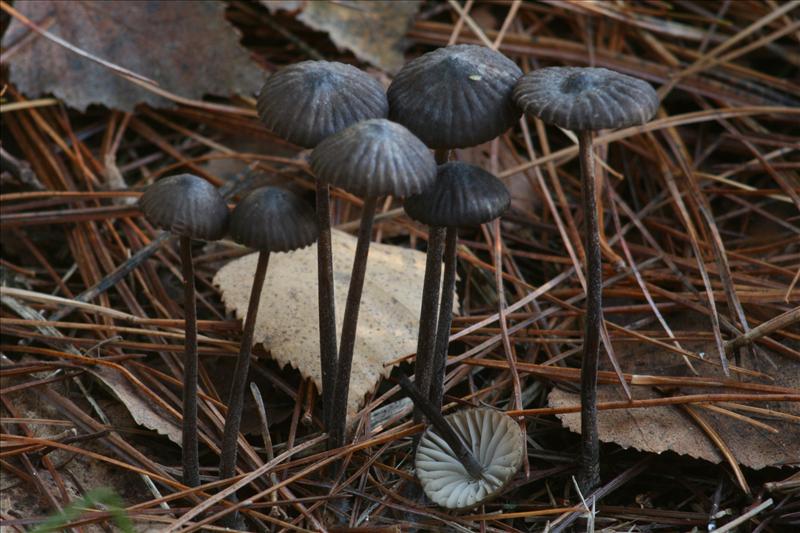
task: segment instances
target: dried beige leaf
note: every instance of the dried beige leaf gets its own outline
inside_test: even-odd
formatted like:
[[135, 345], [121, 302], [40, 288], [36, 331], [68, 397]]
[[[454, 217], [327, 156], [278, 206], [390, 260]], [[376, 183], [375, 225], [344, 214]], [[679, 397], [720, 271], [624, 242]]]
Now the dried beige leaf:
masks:
[[394, 72], [400, 69], [405, 61], [403, 56], [405, 36], [421, 3], [415, 0], [394, 0], [320, 1], [307, 2], [297, 19], [314, 29], [328, 32], [331, 39], [337, 46], [350, 50], [360, 59], [390, 72]]
[[[393, 367], [384, 365], [389, 361], [416, 351], [425, 261], [425, 253], [390, 245], [372, 243], [370, 248], [365, 283], [362, 297], [350, 385], [348, 415], [353, 416], [366, 394], [373, 391], [382, 376], [387, 376]], [[254, 339], [262, 343], [279, 363], [297, 368], [303, 376], [312, 379], [321, 391], [321, 376], [319, 356], [316, 244], [304, 249], [288, 253], [271, 255], [265, 284], [260, 301]], [[245, 317], [258, 254], [251, 254], [231, 262], [217, 272], [213, 282], [219, 286], [227, 309], [234, 311], [239, 319]], [[336, 301], [337, 327], [340, 333], [356, 243], [355, 237], [335, 230], [332, 235], [334, 282]]]
[[[656, 453], [670, 451], [715, 463], [724, 460], [718, 449], [700, 428], [676, 406], [599, 411], [599, 437], [601, 441], [615, 443], [623, 447]], [[739, 463], [754, 469], [800, 463], [800, 424], [784, 419], [766, 418], [743, 411], [739, 412], [778, 429], [779, 433], [773, 433], [740, 420], [696, 406], [692, 406], [724, 440]], [[615, 344], [616, 355], [624, 372], [636, 374], [663, 375], [690, 375], [678, 355], [649, 344], [627, 342]], [[770, 352], [770, 358], [779, 366], [776, 370], [761, 360], [756, 362], [744, 354], [741, 366], [765, 372], [775, 378], [769, 384], [796, 389], [800, 395], [800, 376], [796, 362]], [[549, 394], [549, 404], [552, 408], [579, 405], [579, 395], [555, 389]], [[771, 409], [800, 417], [800, 404], [789, 402], [757, 402], [749, 405]], [[625, 400], [624, 394], [618, 385], [607, 384], [598, 386], [598, 402]], [[717, 361], [712, 344], [682, 342], [682, 346], [687, 349], [706, 353], [707, 357]], [[580, 433], [580, 413], [558, 415], [565, 427]], [[650, 387], [630, 387], [634, 399], [663, 397]], [[724, 377], [720, 371], [708, 364], [694, 364], [702, 376]], [[697, 388], [682, 388], [670, 391], [670, 395], [706, 394], [713, 392], [724, 392]], [[704, 322], [696, 317], [693, 324], [687, 320], [682, 331], [697, 330]]]
[[101, 367], [89, 371], [107, 387], [108, 391], [118, 398], [126, 408], [136, 423], [167, 437], [176, 444], [180, 444], [182, 440], [180, 422], [176, 418], [139, 391], [124, 377], [118, 372], [108, 368]]
[[[48, 31], [90, 54], [155, 80], [160, 87], [183, 97], [199, 99], [207, 94], [222, 95], [241, 94], [250, 95], [256, 91], [263, 77], [259, 65], [250, 59], [250, 54], [239, 42], [240, 34], [225, 18], [225, 4], [211, 1], [179, 2], [163, 0], [116, 0], [112, 3], [90, 0], [70, 1], [37, 0], [16, 3], [16, 8], [33, 21], [49, 22]], [[107, 68], [75, 54], [43, 37], [37, 37], [18, 51], [9, 61], [11, 81], [26, 95], [34, 96], [51, 93], [71, 107], [84, 111], [89, 105], [98, 104], [131, 112], [139, 102], [161, 107], [171, 107], [171, 102], [113, 73]], [[17, 20], [12, 19], [2, 41], [4, 47], [28, 35], [30, 30]]]

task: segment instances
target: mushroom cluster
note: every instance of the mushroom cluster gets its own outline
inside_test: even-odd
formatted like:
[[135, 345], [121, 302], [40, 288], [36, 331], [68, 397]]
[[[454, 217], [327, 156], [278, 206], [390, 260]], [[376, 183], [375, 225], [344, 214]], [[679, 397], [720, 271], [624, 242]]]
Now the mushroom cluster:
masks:
[[[493, 49], [468, 44], [443, 47], [412, 60], [397, 74], [387, 91], [373, 78], [355, 67], [336, 62], [307, 61], [287, 67], [269, 76], [258, 98], [258, 115], [268, 129], [289, 142], [311, 150], [310, 166], [316, 180], [316, 210], [288, 191], [270, 187], [256, 189], [241, 200], [230, 217], [226, 203], [212, 185], [197, 176], [183, 175], [158, 180], [141, 198], [140, 206], [151, 223], [179, 235], [185, 283], [186, 357], [184, 364], [183, 459], [185, 483], [199, 485], [197, 438], [197, 343], [191, 239], [216, 240], [228, 231], [233, 240], [259, 252], [228, 408], [221, 450], [220, 477], [227, 478], [235, 474], [238, 439], [256, 317], [270, 254], [294, 250], [317, 242], [319, 334], [323, 421], [332, 448], [346, 444], [346, 413], [350, 374], [376, 204], [383, 197], [402, 200], [408, 218], [428, 226], [428, 245], [413, 384], [402, 375], [398, 382], [415, 403], [415, 418], [433, 424], [420, 439], [415, 465], [422, 487], [430, 499], [446, 508], [469, 509], [504, 490], [525, 457], [525, 437], [516, 420], [490, 409], [469, 409], [441, 416], [457, 271], [458, 228], [479, 226], [501, 217], [511, 201], [504, 183], [481, 167], [452, 160], [453, 150], [483, 144], [505, 133], [524, 113], [578, 134], [585, 229], [587, 299], [581, 389], [583, 434], [582, 487], [589, 490], [599, 482], [596, 399], [597, 364], [602, 319], [599, 238], [592, 141], [595, 130], [643, 124], [655, 114], [659, 100], [648, 83], [600, 68], [548, 67], [524, 75], [515, 63]], [[356, 252], [344, 311], [341, 337], [337, 343], [331, 245], [331, 192], [337, 188], [363, 200]]]

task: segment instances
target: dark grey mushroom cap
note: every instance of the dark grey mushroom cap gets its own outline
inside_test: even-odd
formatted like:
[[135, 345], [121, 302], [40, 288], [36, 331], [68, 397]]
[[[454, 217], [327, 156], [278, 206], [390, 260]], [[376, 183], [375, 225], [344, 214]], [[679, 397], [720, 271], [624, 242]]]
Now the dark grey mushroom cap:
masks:
[[264, 84], [258, 97], [257, 108], [259, 116], [267, 128], [288, 141], [306, 148], [312, 148], [325, 138], [361, 120], [386, 117], [388, 113], [388, 104], [382, 84], [357, 68], [343, 63], [323, 61], [304, 61], [284, 68], [271, 75]]
[[319, 144], [310, 157], [311, 165], [317, 179], [343, 189], [360, 197], [374, 197], [390, 195], [403, 198], [420, 192], [432, 185], [436, 176], [436, 164], [431, 152], [422, 142], [403, 126], [385, 119], [374, 119], [358, 123], [328, 138]]
[[148, 220], [154, 225], [177, 235], [190, 237], [194, 239], [211, 241], [220, 239], [225, 235], [229, 214], [227, 204], [215, 187], [204, 179], [191, 174], [181, 174], [164, 178], [149, 186], [139, 200], [139, 206]]
[[305, 247], [317, 241], [318, 235], [314, 210], [298, 196], [291, 192], [273, 187], [263, 187], [252, 191], [238, 204], [231, 215], [230, 232], [232, 239], [236, 242], [260, 251], [273, 252], [286, 252]]
[[410, 218], [431, 226], [457, 227], [462, 226], [476, 226], [490, 221], [500, 216], [510, 205], [510, 196], [504, 184], [492, 174], [477, 166], [461, 162], [450, 162], [439, 166], [436, 180], [433, 186], [420, 194], [407, 198], [403, 207]]
[[513, 87], [523, 73], [516, 64], [499, 52], [478, 45], [456, 45], [437, 49], [411, 61], [403, 67], [389, 87], [387, 94], [389, 101], [391, 119], [404, 125], [430, 147], [446, 149], [474, 146], [488, 141], [508, 130], [521, 115], [512, 98]]
[[429, 498], [440, 506], [450, 509], [469, 509], [498, 495], [520, 468], [525, 450], [524, 435], [518, 424], [508, 415], [486, 408], [478, 408], [459, 411], [445, 417], [474, 455], [483, 468], [481, 480], [472, 478], [447, 444], [430, 426], [420, 439], [415, 458], [415, 470], [424, 491]]
[[514, 89], [514, 97], [517, 104], [527, 115], [535, 116], [550, 124], [574, 131], [618, 128], [641, 124], [650, 120], [656, 112], [659, 104], [658, 96], [652, 87], [645, 81], [604, 68], [548, 67], [530, 72], [521, 78]]

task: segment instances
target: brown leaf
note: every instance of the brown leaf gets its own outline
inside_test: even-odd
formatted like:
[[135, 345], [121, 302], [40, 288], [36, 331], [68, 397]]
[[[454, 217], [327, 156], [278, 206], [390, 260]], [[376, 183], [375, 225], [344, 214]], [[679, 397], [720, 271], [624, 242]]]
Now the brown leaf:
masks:
[[[622, 447], [657, 453], [670, 451], [715, 463], [723, 461], [722, 455], [701, 429], [676, 406], [642, 408], [599, 411], [599, 435], [601, 441], [618, 443]], [[731, 450], [739, 464], [756, 469], [800, 463], [800, 425], [794, 421], [753, 417], [779, 430], [779, 433], [772, 433], [742, 421], [696, 406], [692, 406], [716, 430]], [[634, 374], [661, 375], [690, 375], [680, 356], [648, 343], [626, 342], [615, 344], [616, 354], [624, 371]], [[741, 366], [764, 372], [776, 378], [770, 384], [797, 389], [800, 394], [800, 376], [796, 362], [775, 354], [768, 354], [779, 367], [774, 369], [762, 360], [756, 362], [744, 355]], [[579, 395], [555, 389], [549, 394], [549, 406], [554, 407], [579, 405]], [[755, 402], [751, 405], [800, 416], [800, 404], [788, 402]], [[598, 385], [598, 402], [625, 400], [624, 396], [618, 385]], [[715, 360], [713, 342], [703, 343], [681, 342], [683, 348], [700, 353], [705, 351], [706, 357]], [[558, 415], [564, 425], [574, 432], [580, 432], [580, 413]], [[634, 399], [657, 398], [663, 396], [649, 387], [631, 387]], [[684, 331], [697, 331], [704, 321], [679, 319], [669, 319], [673, 328], [680, 321]], [[723, 373], [710, 365], [694, 363], [701, 376], [723, 377]], [[670, 394], [707, 394], [710, 390], [685, 387]], [[752, 417], [752, 413], [740, 413]]]
[[[384, 365], [389, 361], [416, 351], [425, 260], [425, 254], [418, 251], [389, 245], [373, 243], [370, 248], [365, 282], [361, 303], [355, 351], [352, 366], [348, 412], [351, 416], [356, 412], [366, 394], [374, 390], [381, 377], [389, 374], [393, 367]], [[319, 356], [316, 244], [304, 249], [284, 254], [271, 254], [259, 309], [254, 338], [265, 346], [279, 363], [297, 368], [304, 377], [311, 378], [321, 391], [321, 376]], [[235, 311], [240, 319], [245, 316], [258, 254], [252, 254], [231, 262], [216, 273], [214, 283], [219, 286], [227, 309]], [[357, 239], [347, 233], [335, 231], [332, 239], [337, 326], [340, 331]]]
[[[224, 19], [225, 5], [219, 2], [199, 1], [190, 3], [162, 0], [118, 0], [112, 3], [88, 0], [76, 1], [37, 0], [16, 3], [16, 8], [36, 23], [75, 46], [98, 57], [155, 80], [161, 88], [184, 97], [198, 99], [205, 95], [253, 94], [257, 89], [262, 76], [258, 65], [250, 60], [248, 51], [240, 45], [238, 32]], [[162, 107], [170, 106], [169, 101], [113, 73], [109, 69], [77, 55], [38, 35], [30, 44], [24, 45], [10, 60], [11, 81], [25, 94], [32, 97], [52, 93], [68, 105], [83, 111], [91, 104], [101, 104], [130, 112], [140, 102]], [[30, 31], [14, 18], [2, 41], [4, 47], [16, 42]]]
[[314, 29], [328, 32], [331, 39], [337, 46], [350, 50], [360, 59], [390, 72], [394, 72], [400, 69], [404, 62], [405, 36], [421, 3], [415, 0], [388, 0], [326, 1], [308, 1], [297, 19]]
[[182, 441], [181, 432], [181, 422], [138, 390], [124, 377], [118, 372], [108, 368], [99, 367], [89, 371], [94, 375], [107, 387], [108, 391], [118, 398], [124, 405], [136, 423], [167, 437], [173, 442], [180, 445]]

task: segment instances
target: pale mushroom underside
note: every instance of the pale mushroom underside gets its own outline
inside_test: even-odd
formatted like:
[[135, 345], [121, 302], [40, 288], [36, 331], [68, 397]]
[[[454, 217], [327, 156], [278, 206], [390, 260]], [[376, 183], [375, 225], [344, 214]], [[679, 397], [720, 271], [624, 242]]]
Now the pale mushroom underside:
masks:
[[524, 452], [524, 436], [520, 428], [514, 420], [502, 413], [483, 408], [461, 411], [445, 417], [470, 449], [484, 469], [482, 479], [473, 479], [444, 440], [430, 428], [423, 435], [418, 446], [415, 463], [417, 475], [427, 496], [440, 506], [451, 509], [465, 509], [473, 507], [498, 494], [521, 466]]

